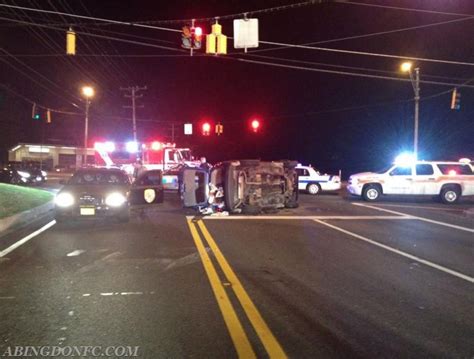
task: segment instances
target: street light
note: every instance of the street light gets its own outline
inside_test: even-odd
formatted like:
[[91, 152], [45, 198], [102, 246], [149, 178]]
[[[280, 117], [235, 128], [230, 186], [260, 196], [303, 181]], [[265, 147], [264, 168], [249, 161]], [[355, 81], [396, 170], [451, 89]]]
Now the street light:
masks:
[[407, 72], [409, 73], [415, 96], [414, 97], [415, 103], [414, 126], [414, 152], [413, 150], [415, 161], [418, 157], [418, 137], [419, 115], [419, 111], [420, 89], [420, 70], [417, 66], [414, 70], [416, 75], [413, 75], [412, 66], [413, 64], [410, 62], [404, 62], [401, 66], [401, 71], [406, 73]]
[[83, 87], [82, 88], [82, 93], [85, 98], [86, 102], [85, 115], [85, 120], [84, 141], [84, 151], [83, 164], [86, 165], [87, 163], [87, 153], [88, 137], [88, 133], [89, 111], [89, 107], [91, 102], [91, 98], [94, 96], [95, 92], [93, 87], [89, 86], [85, 86]]

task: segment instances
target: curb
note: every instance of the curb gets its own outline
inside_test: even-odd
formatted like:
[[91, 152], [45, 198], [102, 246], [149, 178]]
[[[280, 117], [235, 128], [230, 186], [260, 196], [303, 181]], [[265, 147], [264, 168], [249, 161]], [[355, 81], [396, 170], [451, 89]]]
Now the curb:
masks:
[[54, 209], [54, 204], [52, 200], [50, 202], [23, 212], [18, 213], [14, 215], [1, 219], [0, 220], [0, 237], [3, 232], [11, 229], [20, 227], [35, 220], [50, 211]]

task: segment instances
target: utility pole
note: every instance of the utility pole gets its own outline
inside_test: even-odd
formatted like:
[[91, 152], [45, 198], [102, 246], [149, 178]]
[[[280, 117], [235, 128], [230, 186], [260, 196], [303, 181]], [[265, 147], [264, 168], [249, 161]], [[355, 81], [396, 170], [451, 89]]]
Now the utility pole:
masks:
[[[136, 109], [137, 107], [136, 103], [136, 99], [143, 97], [143, 95], [138, 95], [136, 94], [140, 91], [147, 90], [146, 86], [142, 87], [136, 86], [132, 86], [134, 87], [120, 88], [120, 90], [129, 92], [131, 94], [129, 95], [124, 95], [124, 97], [129, 98], [131, 98], [132, 102], [132, 106], [122, 106], [125, 108], [131, 108], [132, 110], [133, 133], [133, 139], [136, 144], [137, 142], [137, 136], [136, 115]], [[142, 108], [144, 106], [142, 105], [138, 106], [138, 107]]]
[[419, 113], [420, 91], [420, 70], [419, 68], [415, 68], [415, 86], [414, 84], [415, 99], [414, 130], [414, 153], [415, 159], [418, 159], [418, 137], [419, 117]]
[[85, 166], [87, 165], [88, 145], [88, 133], [89, 113], [90, 101], [87, 97], [86, 101], [85, 120], [84, 139], [84, 150], [83, 165]]

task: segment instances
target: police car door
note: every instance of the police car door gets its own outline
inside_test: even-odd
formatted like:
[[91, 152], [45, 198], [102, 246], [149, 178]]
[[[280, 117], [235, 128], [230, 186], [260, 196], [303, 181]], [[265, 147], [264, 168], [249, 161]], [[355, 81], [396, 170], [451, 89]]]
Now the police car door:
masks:
[[303, 168], [296, 168], [296, 170], [298, 174], [298, 189], [301, 190], [306, 190], [306, 188], [311, 179], [310, 174], [308, 170]]
[[131, 186], [130, 193], [129, 201], [131, 205], [141, 205], [162, 203], [164, 195], [163, 191], [162, 176], [162, 170], [151, 170], [141, 173]]
[[209, 188], [209, 174], [206, 170], [198, 168], [184, 168], [182, 175], [182, 186], [181, 190], [184, 207], [204, 206], [208, 204]]

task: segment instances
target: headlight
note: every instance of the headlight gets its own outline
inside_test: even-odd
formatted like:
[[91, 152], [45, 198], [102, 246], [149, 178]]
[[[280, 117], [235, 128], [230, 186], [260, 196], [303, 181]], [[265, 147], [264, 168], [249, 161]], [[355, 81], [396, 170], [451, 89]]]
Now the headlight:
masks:
[[31, 174], [30, 176], [30, 173], [22, 171], [18, 171], [18, 174], [22, 177], [26, 178], [30, 178]]
[[73, 196], [69, 193], [60, 193], [56, 196], [55, 200], [55, 204], [60, 207], [68, 207], [74, 204], [74, 200]]
[[44, 171], [41, 171], [41, 175], [44, 177], [48, 176], [46, 175], [48, 174]]
[[126, 201], [126, 199], [124, 195], [120, 193], [116, 192], [108, 195], [105, 200], [106, 205], [112, 207], [118, 207], [123, 205]]

